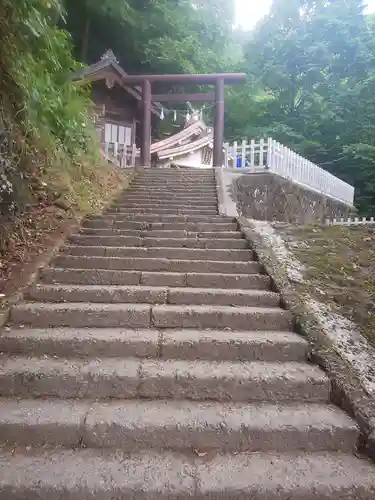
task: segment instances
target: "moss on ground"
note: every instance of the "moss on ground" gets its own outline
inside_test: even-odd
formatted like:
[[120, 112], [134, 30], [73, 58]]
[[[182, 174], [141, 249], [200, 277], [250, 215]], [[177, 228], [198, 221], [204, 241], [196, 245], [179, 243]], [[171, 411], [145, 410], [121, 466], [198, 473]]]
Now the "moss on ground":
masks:
[[284, 228], [278, 228], [278, 232], [282, 235], [289, 249], [306, 267], [305, 275], [307, 284], [298, 286], [317, 300], [331, 306], [334, 311], [340, 313], [357, 324], [362, 332], [374, 346], [375, 344], [375, 228], [360, 226], [335, 226], [323, 227], [319, 226], [303, 227], [299, 226], [293, 227], [289, 226]]

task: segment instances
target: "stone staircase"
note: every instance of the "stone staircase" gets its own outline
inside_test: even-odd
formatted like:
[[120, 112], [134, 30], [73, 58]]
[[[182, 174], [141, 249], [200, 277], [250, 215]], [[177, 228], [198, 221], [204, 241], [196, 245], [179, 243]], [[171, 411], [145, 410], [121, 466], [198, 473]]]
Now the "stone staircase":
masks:
[[371, 463], [354, 455], [359, 434], [356, 424], [339, 409], [330, 404], [330, 384], [324, 373], [308, 362], [308, 344], [294, 332], [291, 314], [280, 307], [279, 298], [232, 219], [218, 216], [214, 171], [149, 169], [136, 178], [132, 186], [103, 216], [89, 218], [56, 258], [52, 266], [41, 271], [38, 284], [29, 289], [26, 300], [12, 309], [11, 322], [0, 338], [2, 361], [0, 372], [0, 500], [154, 500], [211, 499], [284, 500], [375, 499], [375, 474]]

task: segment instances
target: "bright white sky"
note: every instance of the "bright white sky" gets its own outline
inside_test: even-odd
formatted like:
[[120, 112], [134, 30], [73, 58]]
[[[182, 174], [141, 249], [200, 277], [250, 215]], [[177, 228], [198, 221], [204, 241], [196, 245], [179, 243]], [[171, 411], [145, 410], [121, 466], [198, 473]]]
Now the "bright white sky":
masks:
[[[269, 12], [270, 7], [272, 3], [272, 0], [236, 0], [236, 24], [241, 26], [245, 29], [250, 29], [263, 17]], [[375, 12], [375, 0], [367, 0], [368, 9], [366, 10], [369, 12]]]

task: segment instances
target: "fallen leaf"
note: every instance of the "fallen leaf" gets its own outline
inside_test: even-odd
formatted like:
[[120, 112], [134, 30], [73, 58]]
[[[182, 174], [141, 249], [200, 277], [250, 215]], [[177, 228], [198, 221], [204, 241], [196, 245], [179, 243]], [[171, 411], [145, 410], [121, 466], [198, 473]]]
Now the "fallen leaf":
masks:
[[206, 452], [200, 452], [196, 449], [194, 449], [194, 453], [195, 452], [197, 456], [202, 457], [204, 457], [208, 455], [208, 453]]

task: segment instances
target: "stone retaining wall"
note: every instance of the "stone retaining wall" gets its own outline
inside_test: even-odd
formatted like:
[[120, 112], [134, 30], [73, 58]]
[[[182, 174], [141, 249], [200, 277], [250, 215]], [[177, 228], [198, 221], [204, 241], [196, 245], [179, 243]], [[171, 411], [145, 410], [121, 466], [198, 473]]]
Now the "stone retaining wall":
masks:
[[315, 222], [323, 222], [328, 218], [346, 218], [354, 212], [354, 208], [331, 198], [305, 188], [269, 172], [262, 171], [258, 172], [246, 172], [235, 170], [216, 169], [220, 213], [231, 216], [241, 215], [248, 218], [259, 220], [276, 221], [300, 224], [307, 224]]

